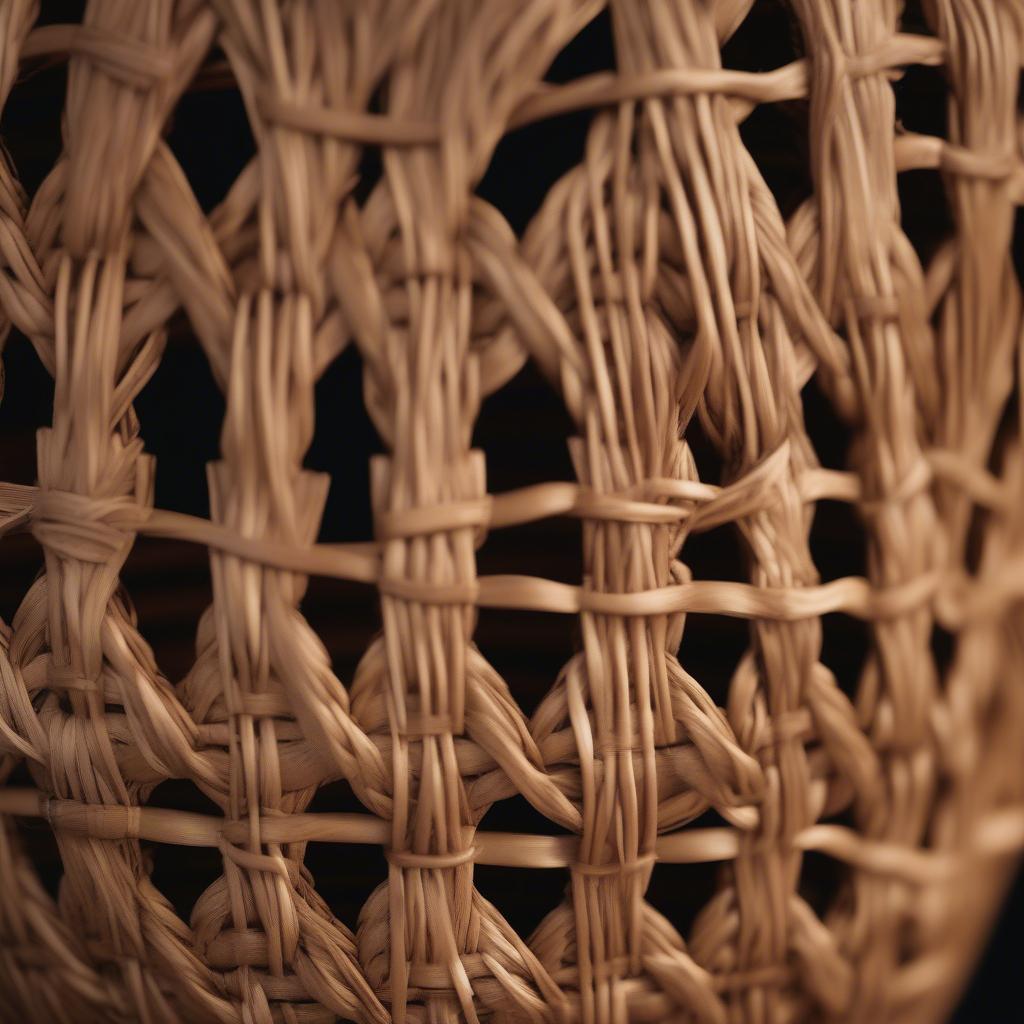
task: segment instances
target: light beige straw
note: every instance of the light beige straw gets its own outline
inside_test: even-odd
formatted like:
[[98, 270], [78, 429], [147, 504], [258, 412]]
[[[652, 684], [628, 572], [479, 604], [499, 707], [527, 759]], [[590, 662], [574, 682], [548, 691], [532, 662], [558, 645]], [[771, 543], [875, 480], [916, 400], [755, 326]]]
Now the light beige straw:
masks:
[[[722, 68], [722, 47], [758, 0], [89, 0], [82, 24], [36, 27], [36, 0], [0, 0], [0, 102], [38, 58], [68, 60], [62, 156], [28, 203], [7, 160], [0, 160], [0, 327], [24, 332], [54, 380], [53, 424], [39, 432], [37, 485], [0, 484], [0, 532], [31, 530], [44, 568], [0, 638], [0, 784], [24, 764], [36, 786], [0, 785], [0, 1021], [441, 1024], [924, 1022], [943, 1020], [963, 985], [1024, 843], [1024, 452], [1019, 397], [1024, 306], [1011, 252], [1015, 210], [1024, 200], [1018, 96], [1024, 32], [1020, 0], [925, 0], [930, 36], [905, 33], [897, 0], [790, 0], [787, 9], [805, 56], [758, 73]], [[160, 363], [169, 319], [183, 309], [226, 400], [220, 459], [208, 466], [210, 521], [153, 508], [155, 473], [131, 404]], [[316, 544], [330, 480], [302, 466], [314, 433], [314, 384], [349, 343], [363, 360], [365, 404], [388, 450], [370, 465], [375, 537], [371, 544]], [[490, 495], [484, 453], [470, 446], [479, 406], [532, 359], [572, 415], [575, 478]], [[214, 597], [199, 626], [193, 669], [175, 686], [160, 672], [118, 578], [138, 533], [207, 546]], [[545, 117], [593, 108], [582, 162], [556, 182], [521, 239], [475, 190], [506, 132]], [[182, 92], [230, 84], [240, 90], [258, 152], [208, 218], [162, 136]], [[473, 639], [477, 606], [576, 616], [581, 645], [529, 719]], [[477, 576], [475, 553], [489, 531], [557, 516], [583, 520], [583, 575], [576, 585], [527, 576]], [[785, 223], [738, 126], [757, 105], [805, 102], [813, 193]], [[300, 606], [309, 575], [360, 581], [383, 626], [350, 680], [341, 681]], [[336, 918], [303, 863], [308, 842], [382, 846], [388, 869], [356, 923]], [[563, 872], [566, 898], [526, 937], [474, 888], [475, 863]], [[218, 849], [224, 869], [183, 922], [153, 883], [142, 841]], [[687, 636], [707, 613], [751, 620], [724, 709], [687, 670]], [[901, 227], [897, 174], [913, 168], [942, 176], [954, 230], [924, 265]], [[809, 537], [818, 501], [854, 505], [866, 537], [865, 578], [820, 579]], [[947, 138], [910, 133], [897, 124], [892, 82], [909, 63], [941, 65], [949, 91]], [[543, 79], [557, 53], [602, 11], [610, 17], [618, 69], [555, 87]], [[688, 864], [721, 866], [686, 937], [644, 898], [656, 863], [692, 893]], [[823, 615], [866, 619], [870, 640], [855, 694], [846, 695], [823, 656]], [[804, 421], [801, 391], [820, 387], [854, 437], [847, 470], [823, 469]], [[732, 527], [749, 569], [745, 581], [694, 580], [681, 555], [719, 527]], [[48, 896], [18, 839], [14, 818], [39, 819], [54, 833], [63, 865], [59, 901]], [[476, 829], [493, 804], [519, 794], [566, 834], [526, 835]], [[155, 784], [190, 779], [220, 810], [219, 817], [145, 806]], [[801, 895], [808, 853], [834, 861], [841, 885], [824, 911]], [[346, 779], [366, 813], [311, 813], [318, 787]], [[700, 431], [721, 457], [722, 479], [701, 479], [688, 439]], [[379, 152], [383, 174], [363, 201], [353, 194], [365, 150]], [[941, 631], [953, 637], [948, 669], [932, 653]]]

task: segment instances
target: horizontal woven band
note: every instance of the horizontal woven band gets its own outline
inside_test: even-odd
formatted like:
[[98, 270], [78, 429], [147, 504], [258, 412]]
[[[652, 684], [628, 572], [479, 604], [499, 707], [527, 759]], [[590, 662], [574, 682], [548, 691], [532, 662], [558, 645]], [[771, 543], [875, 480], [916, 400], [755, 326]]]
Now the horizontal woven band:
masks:
[[[866, 871], [904, 880], [913, 884], [938, 884], [973, 868], [973, 858], [1013, 856], [1024, 849], [1024, 806], [1013, 806], [991, 813], [974, 827], [972, 842], [962, 855], [935, 850], [921, 850], [896, 843], [869, 839], [844, 825], [814, 825], [796, 834], [791, 841], [792, 849], [823, 852]], [[55, 829], [79, 835], [112, 839], [132, 837], [187, 846], [219, 847], [229, 834], [235, 847], [250, 834], [251, 824], [245, 821], [233, 823], [209, 816], [150, 807], [83, 804], [77, 801], [52, 799], [38, 791], [13, 787], [0, 790], [0, 813], [46, 818]], [[516, 867], [569, 868], [576, 864], [579, 840], [573, 836], [545, 836], [476, 831], [472, 847], [455, 855], [439, 855], [444, 863], [430, 859], [436, 855], [407, 855], [418, 863], [403, 860], [400, 867], [446, 867], [469, 862]], [[263, 843], [316, 842], [348, 843], [387, 846], [392, 831], [389, 822], [367, 815], [322, 813], [260, 818], [258, 833]], [[742, 832], [736, 828], [688, 829], [659, 836], [653, 856], [661, 863], [702, 863], [732, 860], [739, 854]], [[406, 857], [404, 851], [390, 856]]]

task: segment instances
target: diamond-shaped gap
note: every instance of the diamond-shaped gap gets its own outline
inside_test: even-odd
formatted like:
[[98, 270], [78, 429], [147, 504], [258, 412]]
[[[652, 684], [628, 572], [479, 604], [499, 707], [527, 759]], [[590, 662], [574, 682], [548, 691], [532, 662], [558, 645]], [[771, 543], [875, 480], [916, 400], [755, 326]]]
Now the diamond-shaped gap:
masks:
[[[184, 321], [177, 318], [172, 324], [165, 353], [153, 376], [133, 402], [146, 451], [155, 457], [155, 507], [205, 518], [210, 516], [205, 464], [219, 457], [219, 435], [225, 404], [200, 346], [187, 335]], [[188, 542], [138, 535], [122, 572], [122, 579], [138, 614], [140, 630], [152, 647], [160, 669], [171, 681], [182, 678], [192, 664], [197, 626], [201, 615], [211, 601], [210, 563], [207, 547]]]
[[[15, 834], [23, 855], [32, 865], [42, 886], [54, 900], [58, 899], [60, 882], [64, 874], [64, 866], [52, 828], [42, 817], [14, 817], [8, 819], [13, 822]], [[0, 780], [4, 788], [26, 788], [36, 790], [38, 786], [28, 769], [26, 762], [18, 762], [4, 779], [0, 773]]]
[[[581, 161], [593, 110], [580, 110], [524, 126], [505, 135], [496, 146], [491, 162], [476, 192], [503, 213], [517, 234], [521, 234], [532, 217], [540, 208], [554, 182]], [[614, 48], [611, 32], [611, 20], [607, 11], [602, 11], [575, 36], [554, 60], [545, 78], [546, 83], [563, 84], [583, 76], [614, 68]]]
[[[743, 542], [734, 522], [725, 522], [710, 529], [699, 529], [687, 535], [679, 557], [689, 568], [694, 580], [723, 580], [735, 583], [749, 583], [750, 571]], [[717, 478], [700, 473], [699, 478], [701, 482], [709, 482]]]
[[849, 425], [840, 418], [833, 403], [816, 375], [806, 384], [801, 392], [801, 400], [805, 427], [813, 443], [815, 454], [823, 467], [836, 470], [844, 470], [848, 468], [851, 433]]
[[[1020, 283], [1024, 283], [1024, 207], [1016, 206], [1015, 211], [1012, 241], [1012, 253], [1014, 266]], [[1021, 115], [1024, 116], [1024, 90], [1022, 90], [1018, 103]], [[1018, 380], [1018, 388], [1022, 383]]]
[[[67, 60], [57, 56], [27, 62], [12, 88], [0, 118], [0, 132], [7, 155], [16, 177], [31, 198], [39, 186], [57, 162], [63, 149], [61, 123], [67, 87]], [[45, 4], [36, 24], [79, 23], [85, 3], [56, 1]]]
[[567, 831], [560, 825], [547, 817], [531, 805], [523, 795], [518, 794], [496, 801], [485, 813], [478, 825], [479, 830], [544, 836], [567, 835]]
[[[1004, 478], [1007, 456], [1013, 457], [1013, 446], [1020, 442], [1020, 396], [1018, 383], [1001, 412], [985, 468], [997, 480]], [[992, 526], [992, 522], [1006, 516], [1005, 510], [995, 511], [983, 504], [977, 503], [972, 506], [965, 539], [963, 568], [971, 576], [977, 575], [985, 554], [986, 538]]]
[[[949, 86], [942, 66], [914, 64], [906, 67], [892, 85], [895, 99], [897, 126], [904, 131], [944, 138], [948, 137], [948, 104]], [[923, 209], [928, 209], [925, 199], [920, 204]]]
[[[315, 425], [313, 439], [304, 461], [305, 468], [330, 475], [330, 486], [318, 538], [319, 543], [365, 542], [373, 539], [369, 466], [371, 457], [386, 451], [365, 407], [363, 396], [363, 363], [353, 344], [334, 360], [317, 383], [315, 393]], [[357, 666], [380, 625], [379, 600], [375, 589], [363, 583], [316, 575], [310, 579], [300, 610], [327, 648], [334, 670], [345, 685], [350, 685]]]
[[952, 664], [956, 653], [957, 635], [936, 623], [932, 627], [931, 643], [930, 645], [939, 679], [944, 680]]
[[[679, 558], [690, 570], [694, 579], [746, 582], [749, 578], [741, 539], [733, 522], [727, 522], [708, 530], [688, 531]], [[686, 427], [684, 439], [695, 464], [697, 480], [704, 484], [721, 487], [732, 483], [723, 455], [711, 440], [705, 426], [695, 417]]]
[[[954, 230], [943, 175], [934, 169], [916, 169], [902, 172], [897, 180], [902, 226], [923, 265], [927, 266], [935, 252]], [[897, 130], [944, 138], [948, 136], [948, 104], [949, 86], [943, 67], [915, 64], [902, 69], [892, 84], [896, 107]], [[909, 0], [902, 13], [900, 32], [924, 36], [934, 35], [919, 0]]]
[[40, 5], [40, 12], [35, 24], [38, 27], [45, 25], [56, 24], [81, 23], [84, 17], [87, 4], [86, 0], [48, 0], [45, 4]]
[[[733, 522], [726, 522], [711, 529], [688, 533], [678, 558], [690, 569], [694, 580], [718, 580], [738, 582], [748, 582], [749, 574], [743, 542]], [[727, 485], [733, 481], [727, 477], [727, 467], [720, 451], [713, 445], [701, 424], [695, 419], [687, 426], [685, 440], [696, 466], [697, 478], [700, 482], [716, 486]]]
[[926, 268], [940, 247], [955, 231], [943, 177], [937, 170], [925, 168], [902, 171], [897, 177], [902, 229], [911, 243], [922, 266]]
[[[744, 144], [754, 157], [760, 172], [775, 198], [783, 217], [788, 217], [812, 192], [808, 146], [808, 105], [805, 99], [758, 104], [740, 124], [740, 134]], [[751, 7], [744, 19], [722, 48], [722, 60], [724, 68], [752, 72], [766, 72], [786, 65], [804, 56], [803, 39], [791, 11], [782, 0], [760, 0]]]
[[216, 74], [204, 75], [202, 68], [194, 87], [182, 95], [171, 115], [166, 134], [167, 143], [185, 174], [202, 209], [208, 213], [223, 199], [257, 150], [241, 96], [231, 75], [223, 53], [216, 48], [207, 56], [205, 67], [218, 70]]
[[[0, 395], [0, 435], [4, 439], [0, 451], [0, 481], [33, 486], [37, 480], [36, 457], [36, 431], [52, 423], [53, 383], [28, 340], [19, 332], [12, 330], [2, 351], [6, 387]], [[6, 533], [3, 538], [3, 572], [0, 576], [0, 617], [9, 624], [43, 564], [42, 551], [26, 528]]]
[[2, 386], [0, 390], [0, 428], [5, 442], [0, 453], [0, 475], [4, 482], [32, 485], [36, 482], [36, 435], [38, 430], [52, 424], [54, 384], [30, 342], [21, 332], [13, 329], [2, 346], [3, 367]]
[[[853, 503], [840, 500], [821, 500], [816, 503], [809, 539], [811, 555], [822, 583], [849, 576], [862, 577], [866, 575], [867, 539], [863, 522]], [[862, 669], [871, 645], [871, 629], [865, 621], [843, 614], [828, 614], [821, 619], [822, 631], [821, 661], [832, 670], [842, 691], [851, 699], [855, 698]], [[852, 429], [838, 417], [833, 406], [815, 377], [804, 388], [801, 395], [806, 429], [822, 467], [834, 470], [847, 470], [849, 466]]]
[[[221, 853], [215, 847], [179, 845], [145, 841], [143, 847], [151, 862], [151, 881], [170, 902], [182, 920], [188, 921], [196, 901], [202, 894], [223, 872]], [[210, 816], [219, 820], [223, 817], [222, 811], [188, 779], [169, 779], [155, 786], [149, 793], [144, 806]]]
[[475, 887], [486, 900], [494, 905], [502, 916], [521, 938], [528, 939], [548, 913], [557, 907], [567, 895], [568, 871], [560, 868], [530, 868], [475, 864], [473, 878]]
[[812, 556], [823, 581], [829, 581], [847, 576], [864, 576], [866, 572], [866, 537], [863, 523], [854, 506], [846, 501], [836, 500], [822, 500], [817, 503], [810, 538]]
[[[68, 69], [65, 60], [32, 62], [12, 88], [0, 120], [5, 155], [15, 177], [31, 197], [58, 160], [62, 149], [61, 122]], [[0, 391], [0, 432], [5, 440], [0, 455], [0, 481], [30, 485], [36, 483], [36, 430], [52, 423], [53, 383], [28, 340], [15, 329], [0, 346], [3, 354], [4, 385]], [[4, 572], [0, 586], [0, 615], [9, 622], [42, 564], [40, 549], [26, 532], [4, 536]], [[80, 20], [82, 4], [54, 2], [40, 15], [39, 24]]]
[[[569, 453], [568, 440], [578, 433], [554, 388], [544, 380], [533, 361], [528, 361], [512, 379], [483, 402], [474, 430], [473, 445], [485, 452], [488, 492], [495, 494], [554, 481], [577, 481]], [[490, 531], [478, 555], [479, 572], [541, 574], [565, 582], [578, 583], [582, 574], [580, 521], [567, 517], [555, 517]]]
[[541, 612], [486, 608], [480, 610], [474, 640], [488, 661], [508, 685], [513, 697], [525, 716], [530, 717], [554, 683], [560, 671], [577, 650], [578, 625], [575, 617]]
[[710, 530], [697, 532], [688, 535], [681, 552], [681, 559], [689, 568], [695, 580], [715, 580], [748, 583], [750, 574], [742, 547], [743, 541], [732, 522], [719, 525]]
[[703, 688], [718, 707], [723, 708], [727, 706], [730, 685], [738, 665], [751, 645], [750, 626], [745, 620], [733, 616], [709, 614], [692, 614], [687, 616], [681, 644], [677, 657], [681, 666]]
[[832, 614], [822, 617], [822, 641], [820, 661], [831, 670], [841, 691], [855, 704], [864, 665], [872, 649], [872, 630], [865, 621], [845, 615]]
[[[914, 64], [898, 70], [892, 84], [896, 98], [898, 123], [907, 130], [945, 137], [947, 133], [947, 123], [949, 83], [943, 65]], [[934, 18], [930, 18], [926, 12], [929, 0], [904, 0], [897, 31], [902, 34], [927, 37], [935, 37]]]
[[370, 492], [369, 459], [386, 450], [366, 408], [363, 396], [363, 363], [354, 345], [350, 345], [330, 364], [315, 386], [315, 425], [313, 439], [304, 461], [306, 468], [331, 475], [331, 483], [318, 540], [322, 543], [369, 541], [374, 539]]
[[[531, 361], [519, 373], [483, 403], [474, 434], [474, 446], [485, 452], [488, 490], [492, 495], [551, 481], [576, 481], [566, 440], [576, 432], [559, 398]], [[560, 670], [576, 650], [578, 631], [576, 616], [512, 609], [480, 608], [475, 639], [485, 657], [505, 680], [522, 711], [528, 716], [552, 686]], [[578, 585], [582, 577], [582, 531], [579, 519], [556, 517], [490, 531], [477, 555], [478, 576], [509, 574], [535, 576]]]
[[798, 892], [820, 919], [824, 919], [830, 911], [842, 904], [844, 897], [844, 890], [850, 878], [851, 869], [836, 858], [817, 851], [807, 851], [802, 856]]
[[64, 876], [64, 868], [56, 839], [50, 826], [42, 819], [32, 818], [14, 818], [16, 840], [20, 846], [22, 855], [31, 864], [42, 887], [55, 902], [59, 899], [60, 884]]
[[[657, 910], [668, 919], [684, 939], [689, 939], [695, 918], [719, 889], [722, 872], [727, 869], [726, 862], [706, 861], [691, 863], [672, 863], [663, 861], [655, 863], [645, 898]], [[731, 827], [714, 809], [709, 809], [693, 820], [670, 832], [674, 834], [680, 832], [697, 832], [704, 829]]]
[[208, 549], [188, 542], [138, 535], [121, 574], [122, 584], [136, 612], [139, 631], [151, 648], [159, 669], [168, 680], [176, 682], [187, 674], [194, 661], [196, 633], [201, 616], [213, 600]]
[[[811, 534], [812, 556], [823, 583], [848, 576], [864, 577], [866, 546], [863, 526], [853, 508], [845, 502], [818, 502]], [[833, 672], [840, 688], [851, 700], [855, 699], [862, 671], [872, 645], [870, 625], [863, 620], [846, 614], [827, 614], [821, 618], [822, 633], [821, 662]]]
[[196, 516], [209, 517], [209, 498], [206, 479], [206, 463], [220, 458], [220, 434], [225, 408], [223, 397], [203, 351], [192, 335], [184, 318], [179, 316], [171, 320], [167, 344], [158, 368], [133, 402], [146, 450], [156, 458], [155, 503], [157, 507]]
[[[306, 845], [305, 864], [313, 876], [316, 889], [338, 919], [354, 931], [362, 908], [371, 894], [388, 876], [388, 866], [381, 845], [311, 842]], [[308, 813], [342, 813], [368, 815], [367, 811], [355, 795], [347, 781], [335, 780], [320, 787], [307, 808]]]
[[[679, 663], [705, 690], [719, 707], [724, 707], [727, 701], [729, 685], [737, 665], [750, 645], [750, 630], [747, 621], [733, 616], [701, 613], [687, 615], [678, 655]], [[712, 529], [688, 534], [678, 557], [688, 568], [694, 580], [749, 583], [749, 574], [742, 539], [731, 521]], [[694, 419], [687, 428], [685, 438], [696, 465], [698, 479], [707, 484], [722, 485], [725, 476], [724, 460], [699, 423]]]
[[[483, 896], [492, 903], [521, 937], [528, 937], [548, 913], [562, 901], [570, 877], [565, 868], [529, 868], [477, 863], [474, 868], [474, 884]], [[540, 813], [520, 794], [496, 802], [488, 809], [478, 826], [479, 832], [494, 832], [536, 836], [552, 836], [569, 834], [563, 828]]]

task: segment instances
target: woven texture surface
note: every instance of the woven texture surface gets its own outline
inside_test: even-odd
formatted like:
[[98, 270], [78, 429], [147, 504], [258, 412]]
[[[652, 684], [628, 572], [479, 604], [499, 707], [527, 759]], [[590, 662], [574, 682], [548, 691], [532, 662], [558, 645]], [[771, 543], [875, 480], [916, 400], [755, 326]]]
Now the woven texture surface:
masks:
[[[1024, 45], [1024, 7], [1016, 0], [927, 0], [910, 32], [896, 0], [794, 0], [785, 7], [801, 57], [779, 68], [724, 69], [721, 47], [758, 10], [757, 0], [89, 0], [81, 24], [36, 25], [36, 2], [0, 0], [0, 98], [27, 68], [68, 61], [62, 156], [30, 198], [9, 161], [0, 161], [0, 317], [28, 337], [54, 382], [52, 425], [38, 432], [36, 482], [0, 484], [0, 532], [31, 531], [42, 569], [0, 639], [0, 1000], [0, 1021], [135, 1021], [616, 1024], [669, 1020], [717, 1024], [938, 1022], [956, 998], [1024, 841], [1024, 513], [1024, 451], [1017, 393], [1024, 314], [1011, 243], [1024, 188], [1018, 92]], [[170, 320], [185, 317], [226, 402], [218, 460], [208, 465], [209, 519], [154, 508], [155, 464], [132, 405], [161, 362]], [[387, 450], [370, 463], [374, 541], [317, 544], [330, 479], [304, 467], [316, 420], [315, 384], [348, 346], [359, 351], [366, 408]], [[532, 362], [572, 417], [574, 477], [493, 495], [473, 432], [482, 402]], [[155, 659], [118, 577], [138, 535], [172, 538], [208, 548], [213, 600], [198, 627], [192, 669], [168, 680]], [[594, 109], [581, 162], [556, 182], [521, 237], [475, 190], [504, 136], [520, 127], [580, 109]], [[185, 92], [232, 87], [241, 93], [257, 152], [215, 209], [205, 213], [163, 135]], [[529, 716], [473, 638], [478, 607], [575, 617], [579, 647]], [[476, 573], [476, 553], [494, 531], [560, 517], [580, 521], [582, 575], [574, 581]], [[758, 106], [785, 102], [804, 110], [811, 193], [784, 218], [739, 127]], [[358, 582], [381, 627], [350, 678], [341, 679], [301, 607], [311, 575]], [[476, 863], [562, 873], [565, 895], [531, 935], [519, 935], [473, 884]], [[384, 849], [387, 868], [356, 921], [337, 918], [304, 863], [308, 843], [330, 844], [340, 866], [354, 843]], [[151, 880], [150, 843], [217, 849], [223, 869], [183, 920]], [[722, 707], [688, 668], [687, 638], [708, 614], [750, 621]], [[862, 524], [865, 575], [823, 580], [808, 540], [818, 502], [851, 505]], [[917, 134], [897, 122], [892, 85], [907, 65], [935, 65], [946, 77], [945, 135]], [[556, 86], [544, 81], [553, 60], [594, 17], [609, 14], [617, 69]], [[940, 180], [948, 231], [928, 247], [903, 231], [896, 181], [911, 170]], [[656, 863], [692, 898], [695, 865], [718, 865], [695, 919], [680, 930], [644, 898]], [[866, 623], [862, 670], [847, 687], [821, 653], [823, 617], [850, 616]], [[847, 466], [823, 469], [801, 396], [815, 388], [853, 436]], [[687, 559], [710, 531], [726, 532], [744, 564], [743, 579], [695, 579]], [[53, 831], [64, 870], [56, 900], [41, 884], [15, 820]], [[488, 810], [511, 797], [523, 797], [551, 826], [536, 836], [488, 829]], [[146, 804], [165, 779], [189, 780], [220, 812], [200, 815]], [[338, 779], [352, 787], [362, 813], [310, 812], [317, 791]], [[803, 885], [812, 857], [835, 863], [839, 881], [822, 906]], [[715, 473], [699, 472], [692, 438], [716, 453]]]

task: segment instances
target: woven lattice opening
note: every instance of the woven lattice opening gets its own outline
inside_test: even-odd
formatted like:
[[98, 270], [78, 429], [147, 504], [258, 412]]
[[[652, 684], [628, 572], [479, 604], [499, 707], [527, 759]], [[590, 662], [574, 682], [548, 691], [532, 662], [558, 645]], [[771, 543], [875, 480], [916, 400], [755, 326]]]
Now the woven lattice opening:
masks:
[[922, 1023], [947, 1019], [965, 985], [1024, 848], [1024, 521], [1021, 84], [1024, 9], [1014, 0], [171, 0], [0, 1], [0, 320], [6, 376], [0, 430], [0, 1021], [432, 1024]]

